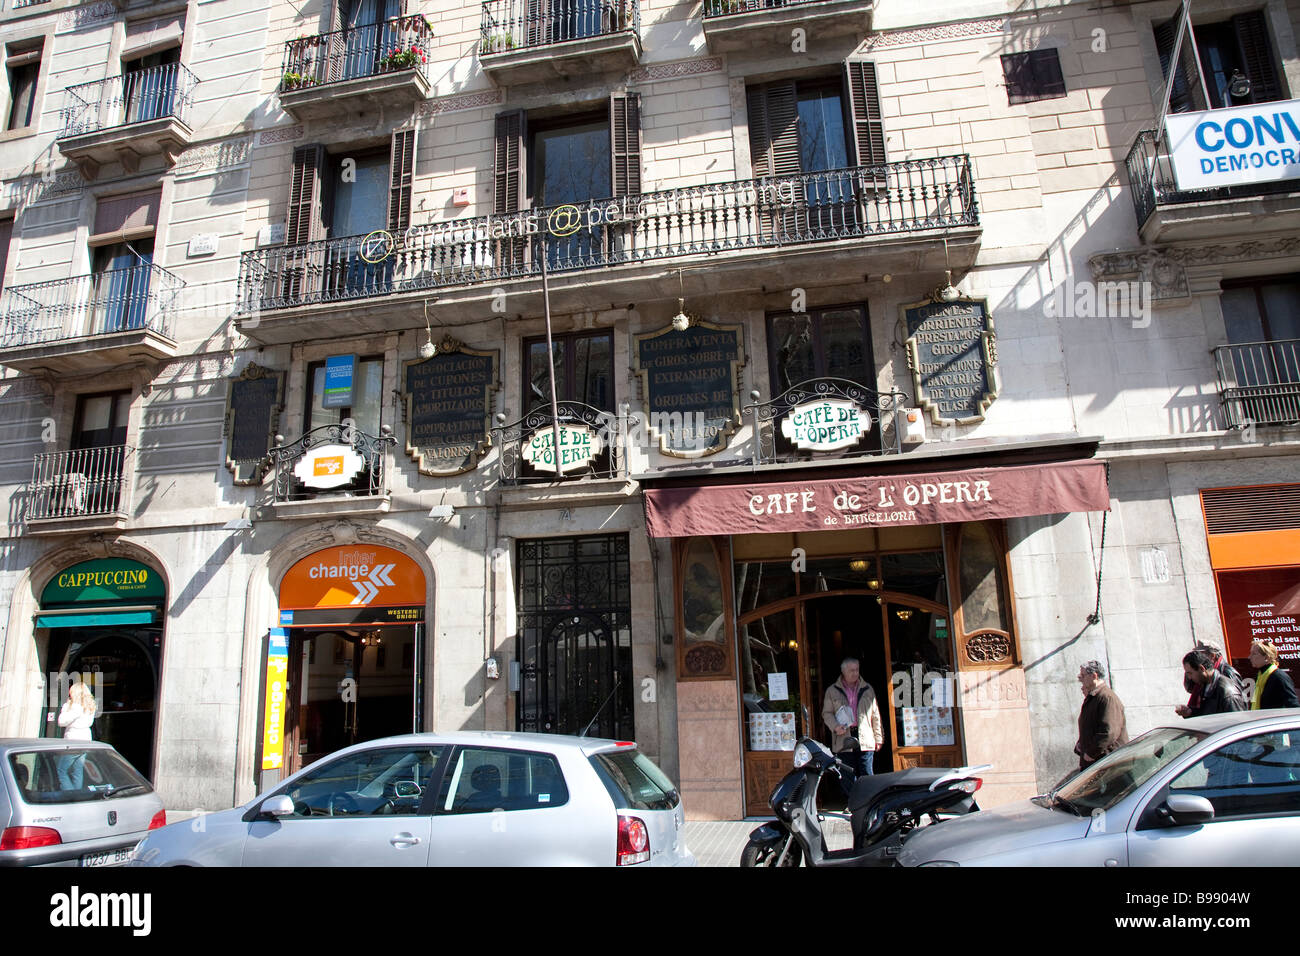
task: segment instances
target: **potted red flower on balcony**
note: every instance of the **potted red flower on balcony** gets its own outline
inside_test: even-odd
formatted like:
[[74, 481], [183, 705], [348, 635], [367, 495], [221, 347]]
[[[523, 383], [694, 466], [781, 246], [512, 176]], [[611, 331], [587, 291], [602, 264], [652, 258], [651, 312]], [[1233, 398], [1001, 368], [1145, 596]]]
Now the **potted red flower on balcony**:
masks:
[[424, 65], [427, 61], [426, 55], [423, 50], [413, 45], [407, 48], [401, 48], [391, 53], [381, 61], [381, 70], [392, 71], [410, 69]]

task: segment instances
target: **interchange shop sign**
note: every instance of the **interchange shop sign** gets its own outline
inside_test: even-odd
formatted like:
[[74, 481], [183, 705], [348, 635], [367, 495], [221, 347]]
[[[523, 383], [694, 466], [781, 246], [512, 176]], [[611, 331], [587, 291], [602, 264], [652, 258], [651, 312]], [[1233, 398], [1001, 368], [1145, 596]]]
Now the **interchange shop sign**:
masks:
[[928, 409], [935, 424], [964, 424], [982, 421], [989, 406], [997, 395], [995, 339], [992, 318], [988, 311], [987, 300], [959, 299], [951, 302], [928, 302], [903, 307], [907, 332], [907, 358], [919, 404]]
[[1189, 113], [1171, 114], [1165, 119], [1175, 177], [1179, 190], [1208, 189], [1254, 183], [1268, 183], [1300, 178], [1300, 99]]
[[633, 367], [641, 380], [649, 431], [658, 441], [662, 454], [683, 458], [702, 457], [725, 449], [739, 417], [737, 369], [741, 363], [740, 328], [698, 321], [682, 332], [669, 326], [656, 332], [634, 336]]
[[827, 451], [848, 448], [858, 444], [872, 426], [872, 417], [853, 402], [840, 399], [825, 399], [799, 405], [792, 408], [781, 422], [781, 433], [799, 448], [804, 450]]
[[490, 395], [497, 386], [498, 352], [468, 349], [449, 338], [440, 343], [438, 353], [429, 359], [407, 362], [405, 366], [406, 451], [416, 463], [421, 474], [448, 476], [471, 470], [490, 444]]
[[554, 427], [548, 424], [533, 432], [523, 447], [522, 455], [536, 470], [562, 474], [588, 467], [599, 453], [602, 447], [600, 438], [591, 428], [563, 423], [558, 425], [560, 449], [558, 470], [556, 464]]
[[318, 489], [329, 489], [341, 487], [349, 483], [366, 468], [366, 460], [350, 446], [339, 444], [325, 444], [311, 449], [298, 461], [293, 470], [294, 475], [307, 487]]
[[267, 655], [262, 770], [278, 770], [284, 767], [284, 736], [288, 665], [288, 637], [286, 631], [277, 627], [270, 632]]

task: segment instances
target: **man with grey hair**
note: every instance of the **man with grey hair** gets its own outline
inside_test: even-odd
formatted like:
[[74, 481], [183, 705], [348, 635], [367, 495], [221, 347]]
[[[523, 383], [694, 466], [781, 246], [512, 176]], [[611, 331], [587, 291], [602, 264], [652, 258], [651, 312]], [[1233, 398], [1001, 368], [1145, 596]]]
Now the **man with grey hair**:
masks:
[[837, 753], [850, 744], [850, 740], [856, 739], [861, 749], [858, 771], [864, 774], [873, 774], [874, 755], [883, 745], [881, 714], [872, 685], [860, 679], [860, 663], [856, 658], [848, 657], [841, 663], [841, 677], [825, 691], [822, 717], [832, 735], [832, 749]]
[[1094, 659], [1082, 664], [1078, 676], [1084, 697], [1078, 722], [1079, 734], [1074, 750], [1080, 759], [1080, 769], [1084, 769], [1097, 760], [1128, 742], [1123, 704], [1116, 693], [1106, 684], [1104, 666]]

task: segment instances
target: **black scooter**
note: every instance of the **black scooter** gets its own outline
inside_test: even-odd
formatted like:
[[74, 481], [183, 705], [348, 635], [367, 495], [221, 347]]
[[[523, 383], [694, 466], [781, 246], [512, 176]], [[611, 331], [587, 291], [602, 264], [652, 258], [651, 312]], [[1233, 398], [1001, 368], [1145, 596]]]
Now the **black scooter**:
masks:
[[[798, 866], [803, 862], [810, 866], [893, 866], [905, 834], [926, 820], [978, 811], [973, 795], [983, 783], [976, 774], [991, 768], [991, 764], [953, 769], [939, 768], [912, 768], [897, 772], [856, 777], [853, 767], [817, 741], [804, 737], [794, 749], [794, 767], [773, 790], [769, 803], [778, 820], [754, 830], [742, 854], [740, 866]], [[817, 793], [824, 774], [835, 774], [848, 791], [848, 815], [853, 835], [852, 849], [828, 850], [820, 822], [826, 815], [817, 808]]]

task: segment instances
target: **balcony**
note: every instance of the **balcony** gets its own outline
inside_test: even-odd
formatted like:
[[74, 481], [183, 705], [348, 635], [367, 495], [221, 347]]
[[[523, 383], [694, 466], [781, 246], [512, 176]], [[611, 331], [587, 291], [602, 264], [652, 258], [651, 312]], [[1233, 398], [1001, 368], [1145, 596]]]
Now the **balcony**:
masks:
[[153, 264], [140, 264], [136, 267], [6, 288], [0, 298], [0, 364], [23, 371], [70, 375], [98, 372], [123, 365], [158, 362], [177, 355], [177, 344], [171, 336], [172, 321], [185, 283], [168, 271]]
[[1253, 236], [1258, 233], [1264, 221], [1268, 232], [1300, 232], [1300, 180], [1247, 184], [1222, 188], [1181, 190], [1175, 178], [1167, 132], [1157, 141], [1155, 129], [1140, 132], [1126, 159], [1130, 190], [1142, 239], [1149, 243]]
[[317, 336], [389, 330], [420, 319], [422, 296], [432, 289], [449, 290], [440, 298], [465, 319], [490, 316], [493, 287], [516, 282], [511, 291], [520, 312], [541, 311], [540, 282], [543, 249], [551, 276], [552, 304], [558, 310], [588, 308], [593, 297], [622, 302], [678, 295], [676, 277], [668, 290], [662, 283], [663, 263], [688, 258], [709, 261], [712, 268], [689, 279], [686, 295], [752, 290], [787, 274], [818, 282], [860, 282], [867, 269], [862, 255], [869, 251], [871, 274], [969, 269], [978, 248], [980, 225], [969, 157], [963, 155], [773, 178], [722, 183], [412, 227], [379, 250], [373, 238], [347, 237], [245, 252], [242, 259], [239, 296], [242, 332], [262, 343], [284, 343]]
[[860, 38], [871, 31], [874, 0], [703, 0], [703, 25], [707, 48], [712, 53], [741, 52], [760, 47], [790, 47], [792, 28], [806, 29], [808, 36], [823, 39], [842, 37]]
[[290, 40], [285, 43], [282, 78], [278, 89], [281, 108], [299, 120], [327, 118], [340, 112], [393, 109], [405, 112], [427, 97], [430, 87], [428, 70], [433, 34], [428, 22], [421, 16], [406, 16], [375, 24]]
[[161, 155], [168, 167], [194, 138], [187, 118], [193, 103], [197, 77], [181, 64], [166, 64], [68, 88], [58, 146], [63, 153], [77, 165], [85, 178], [95, 180], [102, 165], [118, 161], [128, 173], [136, 172], [143, 157]]
[[1285, 425], [1300, 424], [1300, 339], [1293, 339], [1221, 346], [1212, 350], [1215, 360], [1221, 401], [1227, 426], [1240, 429], [1255, 425]]
[[387, 485], [387, 459], [395, 440], [388, 425], [381, 427], [379, 436], [368, 435], [349, 425], [334, 424], [313, 428], [295, 441], [286, 443], [280, 435], [269, 455], [274, 472], [269, 511], [276, 517], [317, 518], [344, 515], [377, 514], [389, 511], [390, 501]]
[[639, 64], [642, 52], [638, 0], [489, 0], [483, 3], [479, 64], [493, 81], [500, 85], [531, 84], [578, 76], [627, 72]]
[[120, 529], [125, 527], [129, 509], [128, 475], [135, 449], [125, 444], [42, 454], [35, 457], [26, 513], [27, 529], [34, 534], [52, 534]]

